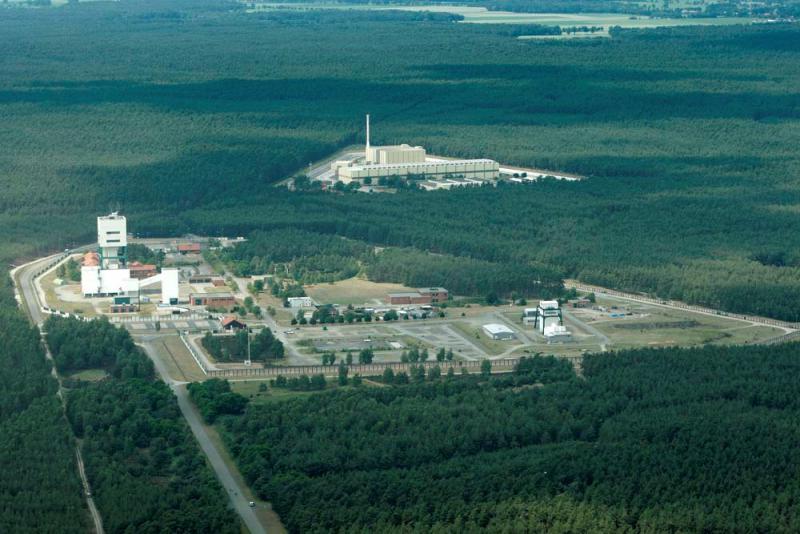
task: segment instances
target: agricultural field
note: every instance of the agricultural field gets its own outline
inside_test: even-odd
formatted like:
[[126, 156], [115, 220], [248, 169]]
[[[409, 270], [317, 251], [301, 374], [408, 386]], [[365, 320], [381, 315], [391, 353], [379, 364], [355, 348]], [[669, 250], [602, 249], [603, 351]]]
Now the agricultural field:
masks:
[[385, 11], [389, 10], [455, 14], [463, 17], [460, 23], [471, 24], [480, 24], [547, 25], [564, 27], [581, 26], [602, 26], [605, 30], [603, 34], [608, 36], [608, 29], [615, 26], [635, 29], [678, 26], [751, 24], [753, 18], [741, 17], [692, 18], [654, 17], [621, 13], [529, 13], [492, 10], [482, 7], [455, 5], [428, 5], [424, 4], [387, 6], [374, 4], [321, 3], [253, 3], [247, 2], [249, 12], [279, 9], [325, 9]]

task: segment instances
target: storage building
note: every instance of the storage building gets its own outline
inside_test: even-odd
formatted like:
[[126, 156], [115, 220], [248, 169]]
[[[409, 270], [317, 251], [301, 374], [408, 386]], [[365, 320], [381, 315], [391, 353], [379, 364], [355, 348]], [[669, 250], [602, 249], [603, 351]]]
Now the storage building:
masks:
[[235, 298], [231, 293], [221, 292], [219, 293], [192, 293], [190, 296], [190, 304], [198, 306], [206, 306], [212, 308], [232, 308], [235, 304]]
[[495, 340], [507, 340], [514, 339], [516, 336], [514, 332], [508, 327], [504, 325], [495, 323], [491, 323], [489, 324], [483, 325], [483, 329], [488, 336]]

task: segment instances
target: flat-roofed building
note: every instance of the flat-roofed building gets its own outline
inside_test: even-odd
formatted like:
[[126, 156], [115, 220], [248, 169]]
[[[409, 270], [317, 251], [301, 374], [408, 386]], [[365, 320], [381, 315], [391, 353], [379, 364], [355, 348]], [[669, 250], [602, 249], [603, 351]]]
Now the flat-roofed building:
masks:
[[231, 293], [223, 292], [217, 293], [192, 293], [190, 296], [190, 304], [198, 306], [204, 306], [212, 308], [232, 308], [235, 304], [235, 298]]
[[189, 243], [185, 244], [177, 244], [177, 251], [181, 254], [200, 254], [201, 250], [201, 247], [199, 243]]
[[508, 327], [502, 324], [493, 323], [483, 325], [483, 330], [491, 339], [498, 340], [508, 340], [516, 338], [516, 333]]
[[447, 289], [439, 287], [432, 287], [430, 288], [419, 288], [415, 291], [407, 292], [397, 292], [388, 294], [388, 298], [389, 304], [396, 305], [425, 304], [437, 304], [448, 300], [449, 294]]
[[290, 308], [296, 309], [303, 308], [310, 308], [315, 306], [315, 303], [311, 297], [305, 296], [303, 297], [290, 297], [286, 299], [288, 304]]
[[407, 144], [383, 146], [370, 147], [366, 152], [366, 162], [370, 163], [386, 165], [387, 164], [410, 163], [424, 163], [426, 160], [426, 152], [424, 148], [420, 146], [411, 146]]
[[429, 180], [441, 180], [455, 178], [460, 178], [485, 181], [498, 179], [499, 175], [499, 163], [489, 159], [473, 159], [469, 160], [447, 160], [405, 163], [379, 164], [374, 163], [366, 164], [359, 164], [339, 167], [337, 172], [339, 180], [346, 183], [367, 178], [374, 179], [385, 178], [396, 176], [401, 178], [414, 177]]

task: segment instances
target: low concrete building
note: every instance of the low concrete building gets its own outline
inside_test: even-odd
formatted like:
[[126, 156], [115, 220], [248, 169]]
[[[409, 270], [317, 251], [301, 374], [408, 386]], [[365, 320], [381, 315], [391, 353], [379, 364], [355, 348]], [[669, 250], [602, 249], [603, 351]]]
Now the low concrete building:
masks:
[[198, 274], [190, 276], [189, 281], [190, 284], [211, 284], [216, 287], [220, 287], [226, 285], [225, 281], [222, 277], [214, 275], [206, 274]]
[[415, 291], [411, 292], [405, 292], [389, 293], [388, 298], [389, 304], [396, 305], [410, 305], [415, 304], [424, 305], [437, 304], [447, 301], [449, 297], [449, 293], [447, 289], [439, 287], [432, 287], [428, 288], [419, 288]]
[[515, 332], [508, 327], [504, 325], [496, 323], [492, 323], [483, 325], [483, 329], [486, 334], [490, 337], [495, 340], [508, 340], [516, 338]]
[[201, 247], [199, 243], [189, 243], [187, 244], [179, 244], [177, 247], [177, 251], [181, 254], [200, 254], [201, 250]]
[[543, 334], [548, 344], [551, 343], [558, 343], [569, 342], [572, 338], [572, 334], [565, 326], [558, 324], [548, 324]]
[[287, 298], [288, 306], [293, 309], [306, 308], [310, 308], [315, 306], [315, 303], [311, 297], [306, 296], [302, 297], [291, 297]]
[[456, 178], [479, 180], [496, 180], [499, 176], [499, 164], [495, 161], [487, 159], [476, 159], [472, 160], [445, 160], [425, 162], [382, 164], [362, 164], [339, 167], [337, 171], [339, 180], [346, 184], [354, 180], [362, 180], [367, 177], [375, 180], [379, 178], [396, 176], [402, 178], [411, 176], [429, 180], [440, 180]]

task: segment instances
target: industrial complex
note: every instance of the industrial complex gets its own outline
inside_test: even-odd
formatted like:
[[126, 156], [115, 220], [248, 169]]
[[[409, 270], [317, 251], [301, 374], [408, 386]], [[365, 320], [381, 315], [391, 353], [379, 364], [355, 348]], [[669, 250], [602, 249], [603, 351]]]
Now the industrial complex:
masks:
[[432, 189], [440, 188], [436, 184], [444, 182], [450, 185], [471, 185], [497, 179], [500, 174], [500, 164], [492, 159], [446, 159], [429, 157], [423, 147], [404, 144], [387, 146], [371, 146], [369, 116], [366, 116], [366, 144], [363, 158], [333, 161], [331, 168], [339, 182], [348, 184], [354, 181], [369, 182], [389, 177], [412, 178], [422, 181], [421, 187]]
[[163, 269], [161, 273], [154, 275], [154, 269], [150, 272], [151, 276], [143, 277], [139, 274], [141, 264], [132, 267], [128, 265], [127, 250], [127, 222], [125, 217], [115, 212], [105, 216], [97, 217], [97, 252], [88, 252], [84, 255], [81, 270], [81, 291], [84, 297], [98, 297], [117, 296], [116, 304], [130, 304], [130, 296], [138, 297], [141, 289], [157, 284], [161, 285], [161, 304], [177, 304], [179, 296], [179, 269]]

